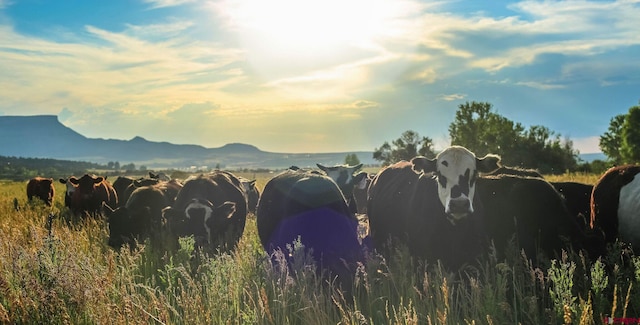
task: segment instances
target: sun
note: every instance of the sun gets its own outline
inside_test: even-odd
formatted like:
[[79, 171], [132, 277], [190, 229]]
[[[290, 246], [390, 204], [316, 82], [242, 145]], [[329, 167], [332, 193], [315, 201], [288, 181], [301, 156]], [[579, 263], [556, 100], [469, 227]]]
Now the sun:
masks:
[[371, 57], [372, 53], [380, 50], [379, 44], [392, 35], [398, 18], [407, 14], [402, 0], [237, 0], [228, 2], [225, 8], [225, 12], [234, 28], [238, 32], [240, 43], [246, 51], [249, 62], [258, 70], [272, 80], [299, 75], [312, 70], [317, 71], [346, 62]]

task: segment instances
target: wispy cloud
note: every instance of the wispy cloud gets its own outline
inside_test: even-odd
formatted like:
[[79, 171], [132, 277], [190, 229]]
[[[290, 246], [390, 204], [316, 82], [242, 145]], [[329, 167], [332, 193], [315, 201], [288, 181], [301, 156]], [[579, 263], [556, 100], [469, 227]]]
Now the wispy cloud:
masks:
[[151, 8], [155, 9], [157, 8], [161, 8], [178, 6], [186, 4], [191, 3], [197, 2], [199, 0], [142, 0], [146, 3], [150, 4]]

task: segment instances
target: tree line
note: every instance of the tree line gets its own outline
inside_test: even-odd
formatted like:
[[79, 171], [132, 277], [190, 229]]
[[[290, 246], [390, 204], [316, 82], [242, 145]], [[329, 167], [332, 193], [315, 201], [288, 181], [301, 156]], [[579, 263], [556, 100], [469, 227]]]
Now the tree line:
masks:
[[[574, 149], [571, 139], [555, 132], [544, 126], [536, 125], [525, 128], [521, 123], [513, 121], [495, 112], [491, 103], [471, 101], [459, 105], [454, 120], [448, 127], [451, 144], [464, 146], [480, 157], [492, 152], [501, 155], [503, 165], [536, 169], [544, 174], [561, 174], [567, 172], [584, 172], [601, 173], [613, 165], [636, 163], [640, 162], [640, 105], [630, 108], [629, 113], [616, 116], [611, 120], [609, 130], [600, 137], [600, 148], [607, 157], [607, 161], [597, 160], [586, 162], [580, 160], [578, 150]], [[374, 149], [373, 158], [386, 165], [402, 160], [408, 160], [418, 155], [431, 158], [436, 156], [433, 140], [412, 130], [408, 130], [391, 143], [385, 142], [378, 148]]]

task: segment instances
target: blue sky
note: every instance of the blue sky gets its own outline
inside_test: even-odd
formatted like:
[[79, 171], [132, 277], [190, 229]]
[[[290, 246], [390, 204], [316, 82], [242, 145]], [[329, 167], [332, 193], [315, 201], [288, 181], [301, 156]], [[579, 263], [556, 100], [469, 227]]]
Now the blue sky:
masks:
[[607, 130], [610, 119], [640, 102], [640, 1], [428, 1], [406, 0], [185, 0], [93, 1], [0, 0], [0, 115], [56, 114], [62, 123], [90, 138], [128, 139], [138, 135], [150, 140], [218, 147], [233, 142], [251, 143], [263, 150], [275, 152], [330, 152], [371, 150], [411, 129], [432, 138], [440, 148], [448, 145], [448, 129], [459, 104], [469, 101], [490, 102], [498, 114], [527, 126], [542, 125], [572, 140], [581, 153], [598, 152], [598, 137]]

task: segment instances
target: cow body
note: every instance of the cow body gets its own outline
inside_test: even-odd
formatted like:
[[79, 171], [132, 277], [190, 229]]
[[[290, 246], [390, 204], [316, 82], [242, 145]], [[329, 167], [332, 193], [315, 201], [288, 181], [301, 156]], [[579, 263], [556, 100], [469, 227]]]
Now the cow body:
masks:
[[483, 203], [475, 196], [478, 172], [490, 172], [498, 167], [499, 157], [492, 155], [482, 158], [476, 158], [474, 154], [462, 147], [455, 146], [446, 149], [434, 159], [416, 157], [410, 163], [405, 161], [394, 164], [382, 170], [374, 179], [369, 189], [368, 212], [371, 234], [375, 247], [387, 254], [389, 250], [387, 243], [397, 241], [407, 245], [412, 256], [425, 259], [431, 262], [440, 260], [449, 267], [456, 268], [473, 261], [486, 247], [486, 234], [483, 223]]
[[257, 208], [257, 224], [259, 237], [266, 252], [273, 257], [274, 252], [282, 251], [286, 259], [289, 260], [289, 247], [298, 239], [306, 249], [311, 249], [313, 258], [321, 270], [328, 270], [342, 280], [348, 280], [355, 269], [356, 262], [363, 261], [363, 253], [358, 236], [358, 221], [350, 210], [341, 191], [329, 177], [311, 172], [288, 170], [271, 179], [265, 186]]
[[611, 168], [604, 173], [594, 186], [591, 198], [591, 213], [590, 224], [593, 229], [601, 229], [604, 233], [605, 239], [607, 243], [612, 243], [619, 239], [624, 242], [630, 243], [637, 252], [640, 248], [640, 166], [636, 165], [626, 165]]
[[111, 247], [118, 248], [127, 243], [130, 248], [134, 248], [136, 243], [151, 237], [151, 243], [157, 247], [159, 242], [162, 220], [162, 211], [167, 205], [167, 201], [163, 192], [158, 187], [150, 186], [144, 186], [138, 188], [132, 193], [124, 206], [116, 208], [115, 210], [105, 205], [105, 212], [109, 226], [109, 238], [108, 243]]
[[588, 248], [594, 252], [599, 251], [597, 247], [592, 246], [576, 217], [567, 207], [564, 199], [556, 189], [548, 182], [540, 178], [500, 175], [483, 177], [478, 180], [477, 186], [478, 194], [484, 206], [485, 216], [485, 228], [489, 237], [494, 243], [499, 253], [504, 253], [511, 239], [515, 238], [519, 248], [523, 249], [529, 258], [536, 258], [540, 252], [549, 257], [558, 256], [562, 250]]
[[34, 198], [38, 198], [42, 200], [47, 206], [52, 206], [55, 194], [55, 190], [52, 178], [34, 177], [28, 181], [26, 190], [28, 199], [31, 200]]
[[237, 184], [241, 182], [230, 173], [222, 172], [215, 172], [208, 175], [201, 175], [187, 179], [171, 207], [165, 208], [163, 215], [167, 222], [168, 226], [175, 236], [193, 236], [198, 247], [211, 251], [219, 249], [224, 251], [234, 249], [238, 242], [244, 230], [247, 212], [247, 202], [243, 191]]

